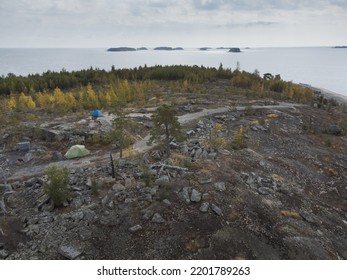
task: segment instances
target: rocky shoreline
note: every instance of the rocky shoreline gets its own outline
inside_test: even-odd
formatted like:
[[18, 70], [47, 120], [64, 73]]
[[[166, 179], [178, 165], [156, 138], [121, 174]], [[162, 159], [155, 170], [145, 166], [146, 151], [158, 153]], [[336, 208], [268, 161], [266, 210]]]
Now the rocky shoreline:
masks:
[[345, 95], [334, 92], [327, 89], [311, 86], [312, 85], [301, 84], [301, 85], [310, 89], [314, 91], [316, 94], [321, 95], [327, 99], [334, 99], [338, 102], [343, 104], [347, 104], [347, 96]]

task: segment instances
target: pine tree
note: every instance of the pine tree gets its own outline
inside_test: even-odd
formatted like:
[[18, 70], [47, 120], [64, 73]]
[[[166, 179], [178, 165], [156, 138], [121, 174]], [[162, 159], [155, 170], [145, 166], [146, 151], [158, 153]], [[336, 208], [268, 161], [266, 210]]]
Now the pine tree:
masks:
[[181, 130], [181, 126], [176, 115], [177, 115], [176, 109], [171, 106], [165, 105], [158, 108], [152, 119], [153, 121], [153, 127], [150, 133], [151, 136], [149, 141], [150, 145], [154, 141], [163, 145], [165, 149], [167, 157], [170, 157], [170, 138], [174, 138], [179, 141], [183, 140], [184, 138], [183, 134]]
[[114, 124], [115, 128], [112, 133], [113, 142], [117, 145], [120, 151], [120, 157], [122, 160], [123, 156], [123, 150], [130, 146], [131, 142], [131, 138], [128, 133], [127, 130], [131, 125], [130, 120], [121, 112], [122, 113], [118, 113], [118, 117], [114, 120]]

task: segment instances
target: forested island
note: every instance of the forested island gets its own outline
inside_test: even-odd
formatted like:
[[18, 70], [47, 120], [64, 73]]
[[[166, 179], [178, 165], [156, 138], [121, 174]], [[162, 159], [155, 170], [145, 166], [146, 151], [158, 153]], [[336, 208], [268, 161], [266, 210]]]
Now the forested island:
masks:
[[135, 51], [139, 51], [148, 50], [147, 48], [143, 47], [138, 48], [124, 47], [117, 47], [115, 48], [111, 48], [107, 49], [107, 51], [112, 52], [120, 52]]
[[158, 47], [154, 48], [154, 50], [159, 50], [170, 51], [185, 50], [181, 47], [173, 47], [175, 48], [171, 47]]
[[237, 48], [233, 47], [235, 48], [231, 48], [230, 47], [229, 52], [236, 53], [240, 53], [241, 52], [240, 48]]

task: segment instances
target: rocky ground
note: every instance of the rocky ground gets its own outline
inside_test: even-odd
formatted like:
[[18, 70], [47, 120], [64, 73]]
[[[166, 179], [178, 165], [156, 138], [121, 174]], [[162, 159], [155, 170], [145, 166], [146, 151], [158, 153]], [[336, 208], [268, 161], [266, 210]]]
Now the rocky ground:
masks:
[[[6, 184], [1, 184], [0, 219], [0, 259], [340, 259], [347, 259], [347, 171], [347, 137], [336, 124], [341, 118], [346, 120], [346, 115], [306, 106], [286, 106], [282, 108], [234, 108], [195, 120], [189, 119], [185, 125], [187, 140], [183, 143], [172, 142], [173, 155], [170, 160], [164, 162], [162, 153], [154, 147], [146, 151], [116, 162], [116, 178], [112, 178], [108, 154], [95, 151], [89, 156], [80, 160], [66, 161], [59, 152], [52, 158], [54, 150], [44, 149], [38, 144], [32, 143], [30, 147], [17, 147], [17, 151], [2, 153], [2, 158], [13, 160], [26, 155], [26, 160], [10, 167], [13, 171]], [[17, 176], [26, 168], [42, 168], [54, 160], [58, 163], [76, 162], [75, 168], [70, 164], [69, 187], [74, 195], [58, 209], [43, 191], [47, 176], [32, 171], [23, 178]], [[230, 139], [241, 126], [244, 130], [244, 146], [234, 149], [229, 146], [213, 149], [208, 147], [205, 137], [211, 124], [222, 124], [218, 138]], [[150, 167], [150, 182], [145, 186], [144, 164]], [[150, 119], [142, 120], [144, 126], [150, 127]], [[43, 159], [42, 154], [49, 152], [50, 156]]]

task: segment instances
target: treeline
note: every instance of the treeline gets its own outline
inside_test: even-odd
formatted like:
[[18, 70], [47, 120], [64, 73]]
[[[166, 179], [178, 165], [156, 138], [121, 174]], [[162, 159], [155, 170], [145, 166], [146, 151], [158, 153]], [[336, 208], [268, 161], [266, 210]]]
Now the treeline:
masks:
[[91, 110], [97, 108], [108, 108], [125, 105], [127, 103], [136, 101], [138, 103], [145, 103], [145, 90], [152, 85], [147, 82], [134, 82], [130, 84], [127, 80], [119, 80], [114, 85], [97, 90], [94, 89], [91, 84], [87, 84], [85, 87], [81, 87], [77, 90], [63, 92], [60, 88], [56, 87], [52, 92], [38, 92], [31, 94], [19, 93], [21, 94], [11, 94], [1, 102], [1, 108], [5, 110], [15, 110], [20, 112], [31, 111], [37, 108], [43, 109], [49, 112], [57, 112], [62, 113], [75, 112], [85, 110]]
[[141, 67], [130, 69], [116, 69], [114, 67], [109, 71], [91, 68], [84, 70], [68, 72], [64, 70], [58, 72], [48, 71], [42, 74], [37, 74], [25, 76], [17, 76], [13, 74], [9, 74], [6, 76], [0, 76], [0, 95], [8, 95], [12, 93], [19, 93], [30, 94], [38, 92], [51, 91], [58, 87], [63, 91], [86, 86], [89, 84], [93, 85], [99, 85], [103, 86], [113, 84], [118, 80], [138, 81], [151, 80], [188, 80], [192, 82], [199, 82], [218, 79], [216, 78], [231, 78], [233, 74], [230, 69], [224, 69], [221, 65], [218, 69], [209, 67], [189, 66], [178, 65], [174, 66], [165, 66]]
[[235, 70], [233, 73], [231, 80], [234, 87], [245, 89], [247, 95], [257, 97], [268, 97], [273, 98], [279, 100], [293, 100], [297, 102], [308, 103], [312, 102], [314, 98], [314, 93], [312, 90], [293, 83], [282, 80], [280, 75], [273, 75], [269, 73], [264, 74], [263, 77], [260, 76], [258, 71], [251, 73], [243, 71]]
[[91, 68], [86, 70], [68, 72], [64, 70], [57, 72], [48, 71], [40, 75], [18, 76], [11, 74], [0, 78], [0, 96], [6, 97], [0, 101], [1, 108], [23, 111], [38, 108], [46, 109], [52, 112], [67, 112], [98, 108], [108, 108], [132, 102], [140, 104], [145, 104], [150, 93], [160, 91], [160, 81], [169, 81], [168, 85], [175, 84], [174, 92], [189, 92], [200, 93], [204, 83], [221, 79], [230, 81], [230, 94], [243, 94], [248, 97], [261, 98], [266, 97], [278, 100], [292, 100], [297, 102], [312, 103], [315, 97], [313, 90], [282, 80], [280, 75], [273, 76], [270, 72], [260, 77], [259, 72], [250, 73], [245, 71], [225, 69], [221, 63], [218, 68], [199, 66], [166, 66], [142, 67], [130, 69], [115, 69], [114, 67], [109, 71]]

